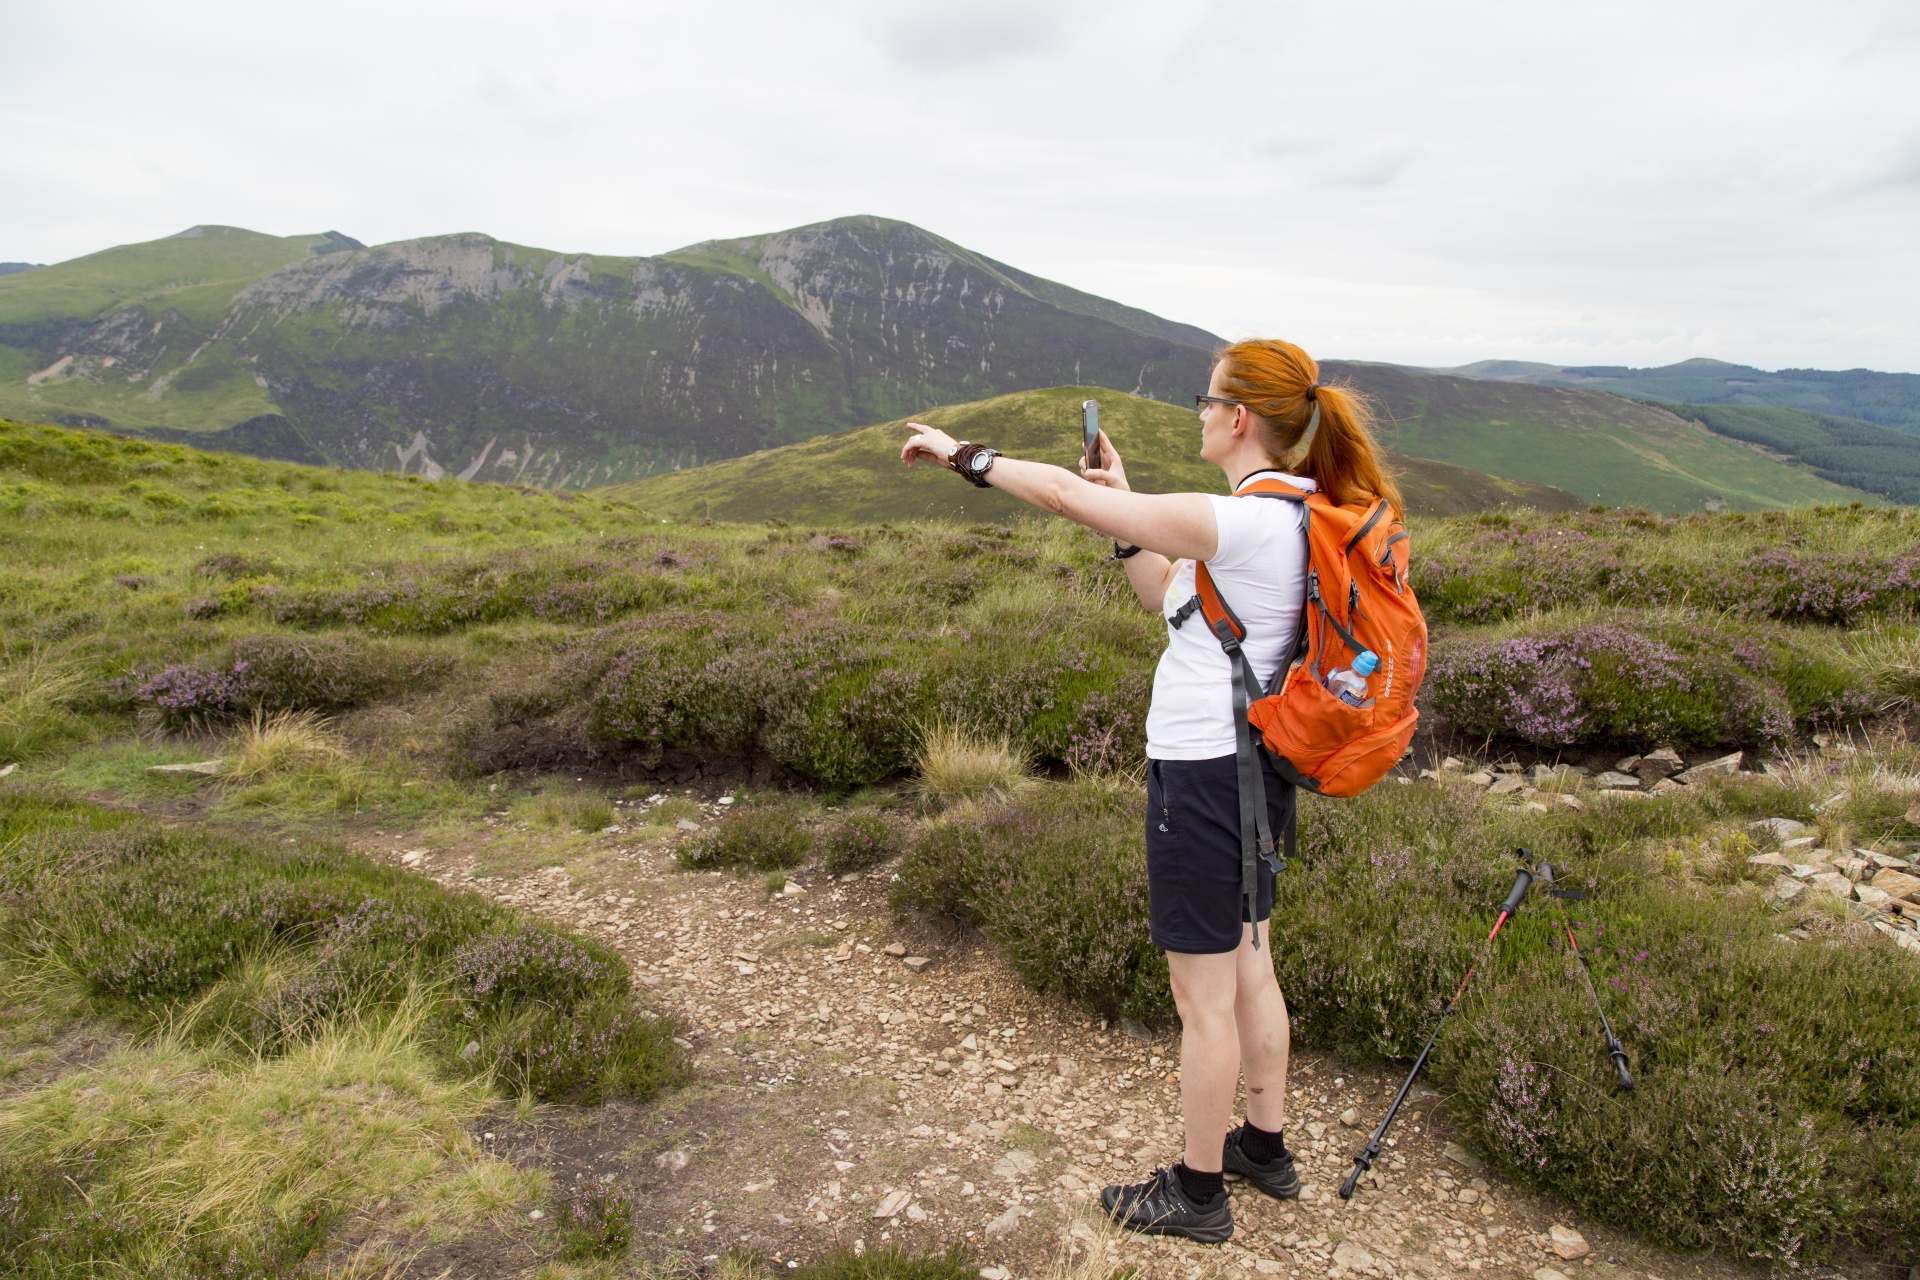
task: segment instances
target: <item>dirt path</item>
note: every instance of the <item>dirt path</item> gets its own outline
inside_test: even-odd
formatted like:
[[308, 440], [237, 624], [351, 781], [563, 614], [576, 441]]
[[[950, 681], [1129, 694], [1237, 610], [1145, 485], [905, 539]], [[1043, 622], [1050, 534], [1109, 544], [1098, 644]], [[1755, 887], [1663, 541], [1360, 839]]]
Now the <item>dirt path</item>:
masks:
[[[1179, 1156], [1176, 1039], [1138, 1027], [1106, 1027], [1071, 1006], [1026, 991], [977, 936], [935, 918], [898, 919], [886, 904], [888, 869], [835, 883], [809, 867], [791, 877], [805, 891], [769, 900], [761, 878], [678, 870], [669, 837], [618, 825], [591, 839], [592, 856], [511, 876], [483, 874], [504, 818], [464, 833], [385, 834], [357, 841], [363, 851], [599, 937], [625, 954], [655, 1001], [682, 1021], [697, 1070], [694, 1084], [651, 1106], [544, 1111], [524, 1122], [502, 1113], [482, 1135], [497, 1152], [551, 1168], [558, 1185], [615, 1172], [636, 1192], [644, 1251], [700, 1263], [736, 1247], [796, 1265], [837, 1244], [972, 1245], [994, 1276], [1030, 1277], [1095, 1253], [1153, 1276], [1228, 1274], [1535, 1277], [1546, 1266], [1571, 1280], [1749, 1276], [1728, 1264], [1649, 1250], [1491, 1177], [1449, 1140], [1439, 1095], [1425, 1092], [1404, 1112], [1390, 1156], [1351, 1203], [1333, 1194], [1367, 1132], [1340, 1121], [1350, 1109], [1370, 1127], [1399, 1080], [1307, 1055], [1294, 1060], [1287, 1131], [1308, 1188], [1294, 1205], [1236, 1188], [1234, 1241], [1216, 1248], [1122, 1236], [1101, 1224], [1094, 1204], [1100, 1184], [1134, 1180]], [[1577, 1228], [1593, 1251], [1566, 1261], [1550, 1248], [1554, 1224]], [[438, 1254], [421, 1263], [485, 1275]], [[705, 802], [699, 826], [723, 811]]]

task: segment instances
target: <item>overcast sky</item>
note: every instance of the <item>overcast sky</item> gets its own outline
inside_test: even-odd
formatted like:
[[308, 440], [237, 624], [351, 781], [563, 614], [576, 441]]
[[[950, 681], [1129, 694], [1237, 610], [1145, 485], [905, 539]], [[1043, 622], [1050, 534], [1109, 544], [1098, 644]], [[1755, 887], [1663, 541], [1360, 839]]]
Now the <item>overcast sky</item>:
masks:
[[112, 3], [0, 0], [8, 51], [0, 96], [0, 258], [50, 262], [212, 221], [281, 234], [337, 229], [370, 243], [466, 229], [560, 250], [636, 255], [859, 212], [903, 218], [1019, 267], [1230, 336], [1287, 335], [1318, 355], [1444, 365], [1491, 357], [1656, 365], [1700, 354], [1760, 365], [1920, 370], [1920, 13], [1914, 0], [1548, 3], [935, 0], [464, 3]]

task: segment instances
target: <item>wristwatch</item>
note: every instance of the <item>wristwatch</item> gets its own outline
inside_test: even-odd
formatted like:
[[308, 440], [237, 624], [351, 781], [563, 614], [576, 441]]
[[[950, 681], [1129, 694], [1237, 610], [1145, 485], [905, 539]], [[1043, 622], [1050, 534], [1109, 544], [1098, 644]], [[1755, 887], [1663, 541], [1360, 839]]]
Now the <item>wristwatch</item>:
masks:
[[1002, 456], [999, 451], [983, 445], [975, 445], [970, 442], [962, 442], [956, 449], [952, 459], [953, 468], [976, 487], [986, 488], [991, 486], [986, 478], [995, 458]]

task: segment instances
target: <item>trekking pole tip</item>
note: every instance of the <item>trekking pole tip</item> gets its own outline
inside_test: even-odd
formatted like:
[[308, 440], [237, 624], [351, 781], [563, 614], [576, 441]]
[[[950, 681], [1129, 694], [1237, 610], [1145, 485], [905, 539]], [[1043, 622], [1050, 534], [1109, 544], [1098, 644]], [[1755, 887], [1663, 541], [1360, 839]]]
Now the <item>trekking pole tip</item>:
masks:
[[1356, 1157], [1355, 1166], [1340, 1187], [1338, 1193], [1341, 1199], [1350, 1200], [1356, 1191], [1358, 1181], [1364, 1170], [1363, 1162]]
[[1623, 1048], [1616, 1044], [1609, 1055], [1615, 1065], [1622, 1088], [1627, 1091], [1635, 1090], [1636, 1083], [1629, 1069], [1628, 1058]]

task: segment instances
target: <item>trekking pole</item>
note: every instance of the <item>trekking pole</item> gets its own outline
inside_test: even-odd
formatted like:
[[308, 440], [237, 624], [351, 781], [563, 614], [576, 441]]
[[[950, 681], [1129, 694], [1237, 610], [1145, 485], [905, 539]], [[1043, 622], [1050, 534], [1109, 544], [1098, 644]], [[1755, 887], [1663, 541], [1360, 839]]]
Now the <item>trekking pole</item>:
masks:
[[1580, 949], [1571, 926], [1563, 921], [1573, 953], [1580, 963], [1586, 982], [1600, 1015], [1608, 1047], [1608, 1055], [1616, 1069], [1623, 1090], [1632, 1091], [1635, 1087], [1635, 1081], [1629, 1069], [1629, 1059], [1621, 1043], [1617, 1038], [1607, 1017], [1585, 955]]
[[[1432, 1048], [1446, 1020], [1451, 1016], [1477, 969], [1477, 960], [1469, 968], [1454, 996], [1443, 1005], [1440, 1018], [1392, 1102], [1386, 1114], [1372, 1134], [1365, 1148], [1354, 1160], [1354, 1167], [1339, 1189], [1341, 1199], [1351, 1199], [1361, 1176], [1367, 1172], [1378, 1157], [1387, 1132], [1429, 1057]], [[1551, 864], [1541, 863], [1537, 869], [1533, 866], [1531, 852], [1523, 848], [1516, 851], [1522, 862], [1512, 889], [1504, 903], [1486, 941], [1489, 947], [1505, 924], [1517, 910], [1531, 885], [1537, 880], [1552, 884]]]

